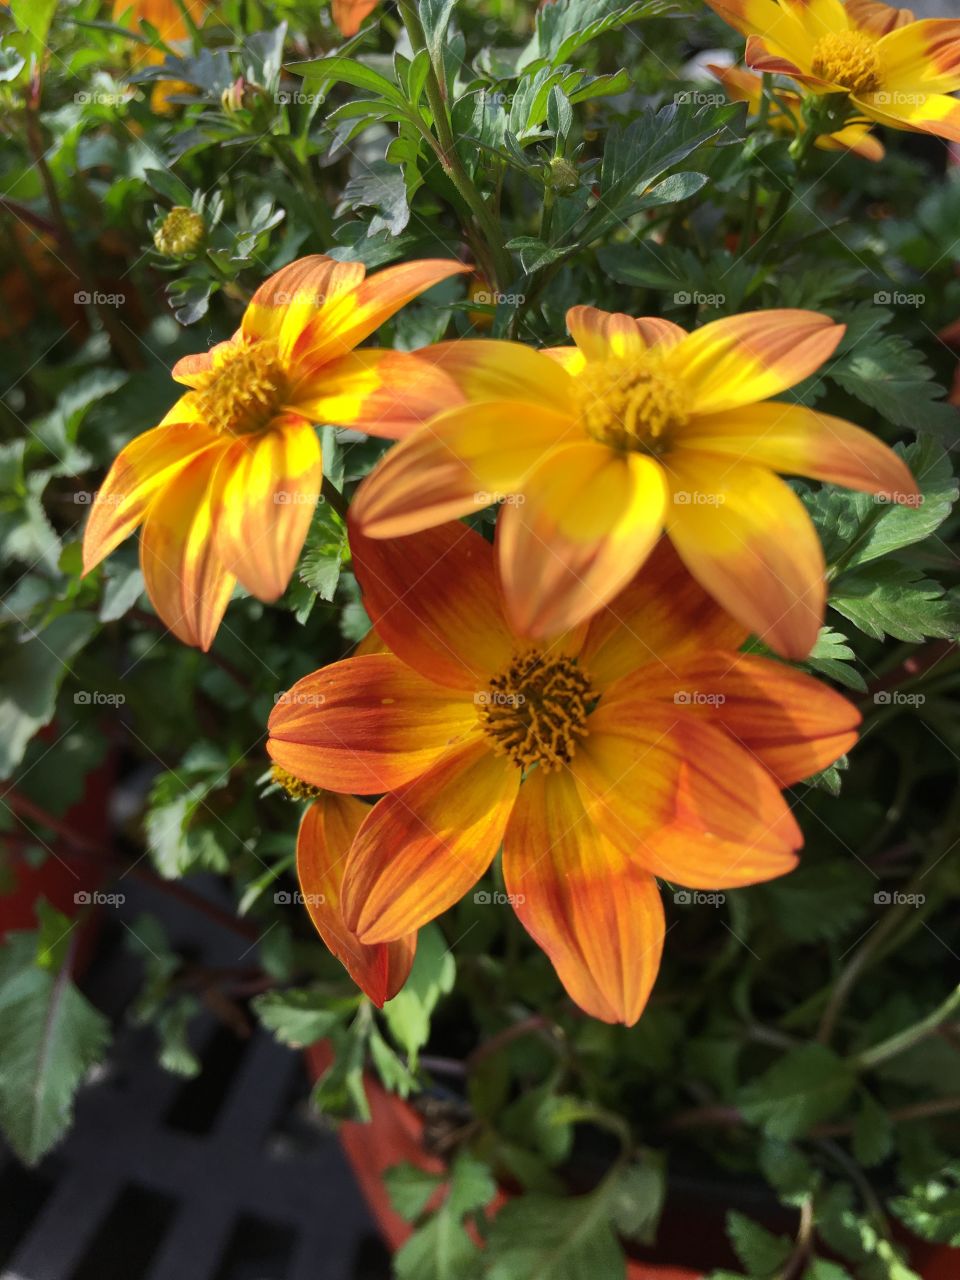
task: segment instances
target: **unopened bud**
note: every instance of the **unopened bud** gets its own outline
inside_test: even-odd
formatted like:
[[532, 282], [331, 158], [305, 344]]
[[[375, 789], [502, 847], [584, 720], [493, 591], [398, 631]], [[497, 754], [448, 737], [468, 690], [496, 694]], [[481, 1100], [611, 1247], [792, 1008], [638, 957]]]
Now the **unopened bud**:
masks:
[[187, 207], [175, 206], [169, 212], [154, 233], [154, 242], [158, 251], [169, 256], [183, 256], [194, 252], [201, 244], [205, 235], [205, 223], [201, 214]]
[[548, 185], [561, 194], [570, 194], [578, 188], [580, 180], [578, 172], [575, 166], [562, 157], [556, 156], [549, 161]]

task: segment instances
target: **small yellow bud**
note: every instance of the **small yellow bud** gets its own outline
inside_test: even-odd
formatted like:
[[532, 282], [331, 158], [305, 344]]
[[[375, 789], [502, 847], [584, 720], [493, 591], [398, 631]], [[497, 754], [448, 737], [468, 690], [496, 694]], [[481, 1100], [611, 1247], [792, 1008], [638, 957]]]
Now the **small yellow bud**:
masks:
[[564, 158], [558, 156], [551, 159], [549, 166], [548, 185], [561, 194], [570, 194], [578, 188], [580, 180], [576, 167]]
[[202, 243], [206, 230], [204, 220], [201, 214], [185, 206], [176, 206], [171, 209], [155, 232], [154, 243], [158, 251], [169, 256], [183, 256], [194, 252]]

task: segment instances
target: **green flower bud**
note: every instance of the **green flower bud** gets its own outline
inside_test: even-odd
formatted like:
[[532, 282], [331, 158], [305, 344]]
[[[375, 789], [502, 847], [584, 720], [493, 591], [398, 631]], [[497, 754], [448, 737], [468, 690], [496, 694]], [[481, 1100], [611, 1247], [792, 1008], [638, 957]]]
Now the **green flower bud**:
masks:
[[171, 209], [155, 232], [154, 239], [155, 246], [159, 252], [172, 257], [183, 256], [194, 252], [201, 244], [204, 238], [206, 229], [202, 214], [183, 206], [176, 206]]

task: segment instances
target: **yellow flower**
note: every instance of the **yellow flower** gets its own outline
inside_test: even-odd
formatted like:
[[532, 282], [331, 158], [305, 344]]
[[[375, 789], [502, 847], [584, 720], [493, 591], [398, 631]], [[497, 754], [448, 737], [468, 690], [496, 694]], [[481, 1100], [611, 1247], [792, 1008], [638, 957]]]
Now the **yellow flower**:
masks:
[[320, 446], [313, 422], [358, 425], [373, 433], [397, 438], [420, 420], [438, 389], [408, 354], [353, 348], [411, 299], [438, 282], [467, 269], [452, 261], [422, 260], [388, 268], [366, 281], [364, 265], [315, 255], [294, 262], [272, 276], [255, 293], [234, 336], [205, 353], [184, 358], [173, 369], [174, 378], [189, 388], [157, 427], [133, 439], [117, 457], [93, 504], [84, 539], [84, 572], [88, 572], [142, 523], [141, 561], [149, 597], [166, 625], [184, 642], [208, 649], [237, 581], [262, 601], [274, 601], [287, 587], [318, 501], [322, 474]]
[[[854, 119], [835, 132], [822, 134], [816, 138], [815, 145], [822, 150], [848, 150], [874, 162], [882, 160], [885, 153], [882, 143], [870, 134], [869, 122]], [[720, 81], [731, 100], [746, 102], [754, 115], [760, 111], [762, 94], [762, 77], [740, 68], [709, 65], [707, 69]], [[768, 123], [777, 132], [793, 134], [797, 132], [794, 121], [803, 129], [801, 95], [785, 90], [778, 90], [777, 95], [793, 114], [793, 118], [775, 104], [771, 104]]]
[[960, 102], [950, 96], [960, 85], [960, 21], [949, 19], [914, 20], [913, 12], [868, 0], [760, 0], [707, 0], [708, 5], [747, 38], [745, 61], [753, 70], [790, 76], [816, 95], [846, 94], [859, 114], [891, 127], [929, 133], [960, 142]]
[[415, 353], [418, 366], [444, 372], [448, 388], [435, 407], [450, 406], [389, 452], [363, 483], [351, 509], [358, 528], [378, 539], [404, 535], [504, 500], [496, 532], [501, 577], [510, 624], [520, 633], [539, 638], [576, 625], [610, 601], [636, 573], [665, 528], [689, 571], [733, 616], [787, 658], [804, 658], [816, 639], [825, 606], [824, 559], [816, 532], [799, 498], [774, 472], [807, 476], [909, 501], [918, 493], [907, 466], [884, 443], [849, 422], [794, 404], [770, 401], [818, 369], [834, 351], [845, 330], [826, 316], [803, 310], [760, 311], [717, 320], [690, 334], [666, 319], [640, 319], [581, 306], [570, 309], [566, 321], [577, 346], [537, 352], [516, 343], [480, 340], [445, 343]]

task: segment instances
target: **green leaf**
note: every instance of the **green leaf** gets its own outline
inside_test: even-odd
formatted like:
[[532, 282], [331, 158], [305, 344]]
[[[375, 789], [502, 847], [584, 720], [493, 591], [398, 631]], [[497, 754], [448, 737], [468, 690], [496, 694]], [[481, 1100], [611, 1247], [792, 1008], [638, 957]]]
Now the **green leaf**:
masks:
[[355, 209], [365, 207], [375, 211], [367, 226], [367, 236], [373, 236], [385, 229], [393, 236], [399, 235], [406, 227], [410, 218], [407, 187], [401, 168], [385, 160], [375, 160], [364, 167], [363, 171], [349, 181], [343, 191], [341, 208]]
[[889, 1156], [893, 1147], [893, 1125], [888, 1113], [868, 1091], [862, 1090], [860, 1097], [860, 1105], [855, 1118], [852, 1142], [853, 1152], [858, 1162], [866, 1168], [879, 1164]]
[[829, 605], [872, 638], [881, 639], [886, 635], [911, 643], [918, 643], [927, 637], [956, 638], [960, 632], [960, 598], [955, 590], [945, 595], [943, 585], [924, 577], [921, 571], [893, 561], [881, 561], [840, 576], [831, 589]]
[[787, 1053], [762, 1076], [745, 1087], [738, 1098], [738, 1106], [748, 1122], [760, 1126], [769, 1137], [787, 1140], [806, 1134], [816, 1124], [835, 1114], [851, 1095], [855, 1082], [853, 1071], [844, 1061], [824, 1046], [811, 1042]]
[[36, 964], [37, 935], [23, 934], [10, 937], [0, 955], [0, 1019], [4, 1028], [0, 1044], [0, 1124], [13, 1149], [28, 1164], [36, 1163], [59, 1139], [71, 1122], [74, 1095], [85, 1074], [103, 1058], [109, 1038], [109, 1021], [92, 1006], [71, 982], [66, 958], [56, 972]]
[[739, 1212], [731, 1211], [727, 1214], [726, 1225], [727, 1234], [737, 1256], [749, 1275], [766, 1279], [779, 1272], [791, 1253], [792, 1243], [787, 1237], [774, 1235]]
[[293, 988], [288, 990], [267, 992], [254, 998], [252, 1005], [259, 1020], [279, 1041], [294, 1048], [303, 1048], [325, 1037], [342, 1020], [342, 1010], [331, 1006], [330, 996], [315, 988]]
[[39, 57], [46, 46], [47, 35], [59, 0], [11, 0], [10, 10], [18, 29], [27, 33], [30, 37], [31, 50]]
[[649, 1246], [655, 1243], [659, 1223], [666, 1199], [666, 1160], [660, 1153], [648, 1150], [625, 1170], [618, 1180], [611, 1208], [612, 1219], [621, 1235]]
[[864, 692], [867, 686], [862, 676], [851, 664], [856, 661], [856, 655], [846, 642], [846, 637], [829, 627], [822, 627], [816, 643], [805, 663], [810, 670], [825, 676], [857, 692]]
[[668, 15], [675, 9], [667, 0], [639, 0], [624, 5], [621, 0], [557, 0], [538, 9], [536, 34], [520, 60], [519, 66], [528, 69], [544, 59], [554, 66], [567, 62], [576, 50], [605, 34], [640, 18]]
[[776, 1139], [766, 1138], [760, 1147], [758, 1161], [763, 1175], [775, 1190], [782, 1203], [796, 1206], [818, 1187], [821, 1176], [804, 1154], [796, 1147]]
[[0, 662], [0, 780], [9, 777], [20, 763], [29, 742], [37, 731], [52, 720], [56, 709], [57, 692], [69, 669], [69, 662], [90, 639], [96, 630], [96, 621], [88, 614], [75, 613], [60, 615], [47, 627], [19, 643], [15, 643], [8, 632], [5, 637], [5, 651]]
[[216, 750], [199, 743], [187, 754], [177, 770], [158, 775], [151, 790], [145, 822], [147, 845], [157, 870], [166, 878], [176, 878], [191, 870], [203, 868], [223, 873], [229, 868], [226, 847], [237, 840], [231, 828], [221, 820], [206, 802], [211, 793], [226, 786], [230, 775], [231, 764]]
[[295, 74], [303, 75], [307, 92], [314, 92], [319, 85], [342, 82], [376, 96], [394, 107], [404, 116], [410, 116], [408, 104], [398, 86], [376, 71], [354, 59], [343, 56], [334, 56], [298, 63], [290, 64], [288, 69]]
[[442, 67], [442, 50], [447, 28], [457, 0], [419, 0], [419, 14], [431, 60], [435, 67]]
[[610, 1221], [619, 1179], [613, 1177], [589, 1194], [575, 1197], [554, 1197], [531, 1193], [508, 1202], [493, 1220], [488, 1243], [489, 1263], [488, 1280], [570, 1280], [616, 1280], [625, 1276], [625, 1258]]
[[443, 1180], [442, 1176], [427, 1172], [409, 1163], [405, 1163], [388, 1168], [384, 1175], [384, 1180], [392, 1206], [397, 1213], [408, 1222], [415, 1221], [425, 1209], [428, 1202]]
[[452, 991], [457, 967], [439, 927], [431, 924], [420, 930], [414, 964], [409, 977], [400, 992], [384, 1005], [383, 1013], [391, 1034], [407, 1053], [411, 1066], [415, 1068], [419, 1052], [429, 1037], [431, 1016], [441, 996]]
[[481, 1272], [481, 1255], [463, 1224], [466, 1217], [486, 1207], [496, 1194], [496, 1183], [487, 1167], [466, 1154], [460, 1154], [453, 1163], [446, 1195], [440, 1207], [395, 1255], [394, 1264], [397, 1280], [478, 1280]]
[[954, 1162], [936, 1176], [912, 1186], [907, 1194], [892, 1201], [890, 1207], [900, 1220], [916, 1235], [925, 1240], [960, 1247], [960, 1162]]
[[342, 564], [348, 548], [346, 525], [330, 503], [320, 502], [305, 543], [298, 572], [301, 581], [325, 601], [332, 601], [340, 578]]

